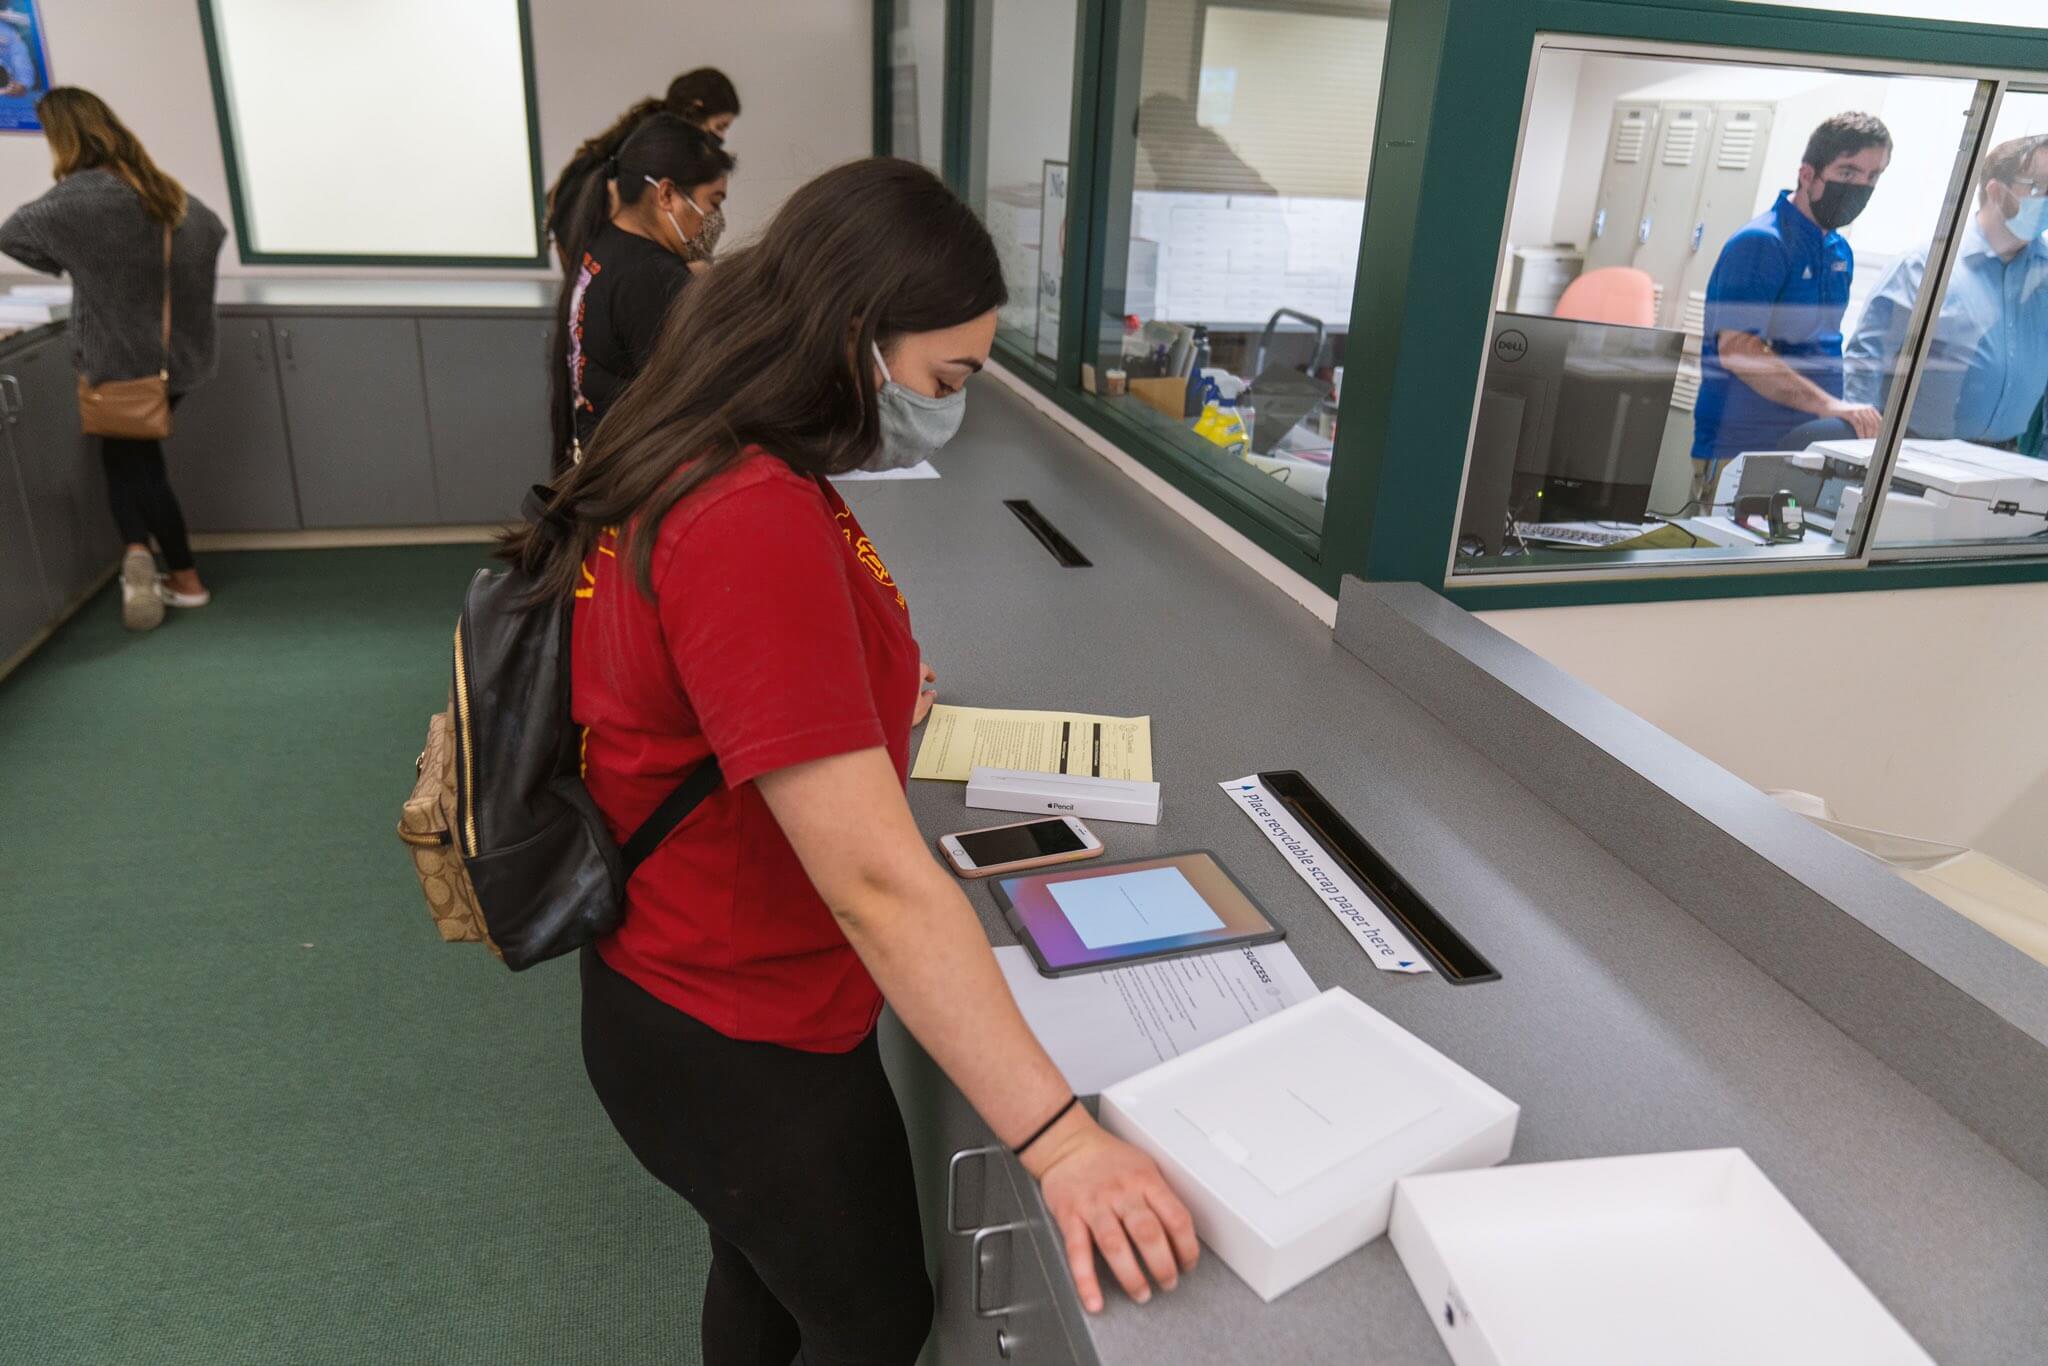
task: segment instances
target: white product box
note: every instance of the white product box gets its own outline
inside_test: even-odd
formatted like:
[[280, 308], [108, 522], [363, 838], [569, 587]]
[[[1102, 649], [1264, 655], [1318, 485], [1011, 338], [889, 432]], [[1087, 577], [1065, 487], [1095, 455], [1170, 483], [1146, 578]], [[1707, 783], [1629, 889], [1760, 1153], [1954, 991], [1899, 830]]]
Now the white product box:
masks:
[[1160, 818], [1160, 789], [1157, 783], [990, 768], [977, 766], [971, 769], [964, 802], [968, 807], [1006, 811], [1073, 815], [1081, 818], [1156, 825]]
[[1100, 1116], [1106, 1127], [1153, 1156], [1191, 1211], [1203, 1242], [1268, 1302], [1386, 1231], [1395, 1181], [1408, 1174], [1496, 1163], [1509, 1154], [1519, 1113], [1517, 1105], [1342, 989], [1333, 989], [1104, 1090]]
[[1813, 1366], [1824, 1362], [1863, 1366], [1932, 1366], [1926, 1355], [1741, 1149], [1723, 1149], [1536, 1164], [1417, 1177], [1399, 1183], [1390, 1237], [1456, 1366]]

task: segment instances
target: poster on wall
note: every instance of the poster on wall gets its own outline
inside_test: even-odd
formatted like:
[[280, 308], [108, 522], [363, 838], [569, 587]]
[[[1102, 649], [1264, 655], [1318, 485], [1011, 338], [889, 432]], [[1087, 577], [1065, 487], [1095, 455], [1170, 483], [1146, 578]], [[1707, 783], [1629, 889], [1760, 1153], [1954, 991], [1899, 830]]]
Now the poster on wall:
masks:
[[1038, 301], [1034, 348], [1038, 356], [1058, 360], [1060, 308], [1065, 247], [1068, 186], [1068, 163], [1043, 161], [1038, 284]]
[[0, 0], [0, 83], [0, 131], [39, 132], [41, 127], [35, 112], [35, 104], [52, 85], [44, 41], [43, 28], [36, 0]]

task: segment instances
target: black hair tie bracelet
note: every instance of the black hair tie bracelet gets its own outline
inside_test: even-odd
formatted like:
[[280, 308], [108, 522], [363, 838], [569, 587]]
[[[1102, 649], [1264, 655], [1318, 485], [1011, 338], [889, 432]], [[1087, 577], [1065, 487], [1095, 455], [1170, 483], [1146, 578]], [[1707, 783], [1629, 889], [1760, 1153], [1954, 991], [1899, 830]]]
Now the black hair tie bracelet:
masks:
[[1078, 1095], [1070, 1095], [1068, 1101], [1049, 1119], [1020, 1144], [1011, 1148], [1012, 1155], [1020, 1158], [1025, 1152], [1063, 1119], [1080, 1103]]

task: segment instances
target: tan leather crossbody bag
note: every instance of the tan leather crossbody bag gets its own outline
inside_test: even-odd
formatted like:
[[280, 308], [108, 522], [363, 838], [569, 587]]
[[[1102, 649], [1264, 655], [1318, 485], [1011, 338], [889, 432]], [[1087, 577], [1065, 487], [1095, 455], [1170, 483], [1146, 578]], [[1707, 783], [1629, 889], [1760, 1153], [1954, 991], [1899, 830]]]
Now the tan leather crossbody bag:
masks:
[[76, 380], [81, 426], [86, 435], [135, 439], [163, 439], [171, 434], [171, 412], [168, 385], [172, 317], [171, 270], [173, 227], [165, 225], [163, 243], [162, 367], [157, 375], [91, 384], [82, 373]]

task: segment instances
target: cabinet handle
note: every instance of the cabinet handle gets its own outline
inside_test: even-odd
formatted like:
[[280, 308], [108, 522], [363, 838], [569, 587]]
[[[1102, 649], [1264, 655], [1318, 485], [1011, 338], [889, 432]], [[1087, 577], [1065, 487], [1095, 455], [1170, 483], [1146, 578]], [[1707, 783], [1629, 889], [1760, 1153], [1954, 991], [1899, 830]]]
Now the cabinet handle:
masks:
[[982, 1309], [981, 1304], [982, 1251], [985, 1241], [999, 1234], [1009, 1239], [1014, 1258], [1014, 1234], [1027, 1226], [1021, 1222], [1011, 1222], [980, 1229], [974, 1234], [970, 1249], [971, 1266], [970, 1273], [970, 1302], [977, 1316], [984, 1319], [1004, 1318], [1022, 1311], [1025, 1306], [1014, 1303], [991, 1309]]
[[267, 369], [268, 350], [264, 344], [264, 330], [260, 328], [252, 328], [249, 333], [256, 368], [260, 371]]
[[972, 1226], [963, 1227], [958, 1219], [956, 1207], [957, 1172], [962, 1162], [972, 1158], [987, 1159], [1003, 1150], [997, 1146], [981, 1146], [956, 1151], [950, 1159], [947, 1173], [944, 1204], [947, 1232], [958, 1235], [964, 1235], [976, 1231]]
[[285, 360], [288, 365], [295, 365], [295, 356], [292, 341], [292, 332], [288, 329], [279, 329], [279, 335]]
[[23, 401], [18, 380], [13, 374], [0, 374], [0, 408], [11, 421], [19, 415], [23, 408]]

